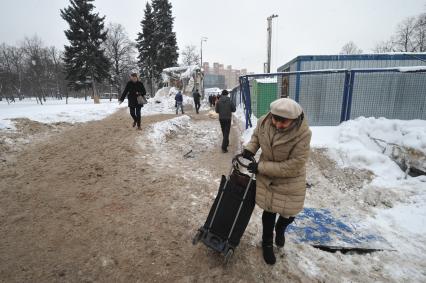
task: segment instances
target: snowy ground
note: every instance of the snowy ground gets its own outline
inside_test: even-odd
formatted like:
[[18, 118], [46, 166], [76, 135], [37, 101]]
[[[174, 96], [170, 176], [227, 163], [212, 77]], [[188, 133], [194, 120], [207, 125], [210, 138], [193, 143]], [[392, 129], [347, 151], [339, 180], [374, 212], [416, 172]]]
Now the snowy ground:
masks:
[[119, 106], [116, 99], [110, 101], [107, 99], [101, 99], [101, 104], [94, 104], [93, 100], [89, 99], [86, 101], [83, 99], [68, 98], [68, 105], [65, 100], [48, 99], [43, 105], [37, 104], [36, 99], [26, 99], [9, 104], [5, 101], [0, 101], [0, 129], [13, 129], [15, 128], [11, 119], [22, 118], [26, 118], [43, 123], [67, 122], [69, 123], [84, 122], [103, 119], [125, 105]]
[[[342, 281], [372, 282], [376, 280], [398, 282], [426, 282], [426, 240], [424, 234], [426, 230], [426, 176], [410, 177], [393, 161], [406, 155], [417, 157], [418, 166], [425, 166], [423, 157], [426, 153], [426, 121], [402, 121], [366, 118], [361, 118], [335, 127], [312, 127], [313, 134], [311, 159], [308, 168], [308, 182], [313, 185], [307, 192], [306, 206], [320, 209], [329, 207], [338, 217], [345, 215], [364, 228], [378, 231], [391, 244], [395, 251], [385, 251], [364, 255], [336, 253], [332, 254], [315, 249], [308, 245], [290, 241], [273, 270], [260, 265], [258, 249], [261, 227], [260, 210], [256, 209], [237, 255], [235, 269], [243, 268], [244, 263], [261, 273], [258, 281], [266, 280], [279, 281], [285, 271], [300, 280], [337, 282]], [[219, 149], [217, 137], [221, 135], [215, 121], [193, 114], [193, 99], [185, 96], [184, 105], [189, 115], [165, 118], [148, 126], [146, 134], [137, 138], [138, 145], [145, 151], [141, 162], [170, 175], [170, 183], [174, 181], [173, 173], [178, 172], [185, 182], [192, 182], [201, 187], [199, 191], [192, 191], [185, 196], [173, 196], [177, 200], [186, 199], [190, 204], [184, 217], [195, 217], [187, 220], [195, 230], [206, 216], [199, 211], [207, 211], [215, 192], [219, 173], [216, 164], [209, 164], [209, 155]], [[97, 106], [90, 101], [70, 99], [68, 106], [62, 101], [49, 101], [44, 105], [38, 105], [32, 100], [9, 105], [0, 101], [0, 134], [14, 128], [13, 118], [23, 117], [44, 123], [65, 122], [71, 123], [102, 119], [121, 108], [127, 108], [127, 100], [120, 107], [115, 99], [110, 103], [107, 99]], [[175, 114], [173, 92], [166, 95], [153, 98], [142, 108], [143, 122], [155, 114]], [[241, 132], [241, 142], [234, 147], [239, 151], [242, 144], [250, 138], [253, 128], [244, 132], [244, 111], [239, 107], [234, 122], [235, 128]], [[211, 253], [203, 254], [204, 246], [193, 252], [198, 256], [213, 257]], [[171, 204], [172, 211], [182, 203]], [[152, 177], [153, 185], [158, 181]], [[250, 257], [256, 254], [256, 260]]]
[[[394, 161], [409, 160], [424, 171], [426, 167], [426, 121], [421, 120], [407, 121], [367, 118], [359, 118], [334, 127], [311, 127], [313, 134], [311, 144], [312, 150], [308, 180], [313, 185], [307, 194], [306, 206], [330, 210], [336, 215], [344, 219], [348, 217], [357, 228], [375, 232], [382, 236], [397, 251], [377, 253], [379, 258], [385, 263], [380, 269], [391, 278], [401, 281], [421, 282], [425, 280], [426, 240], [426, 176], [410, 177]], [[242, 136], [242, 142], [247, 143], [254, 129], [247, 129]], [[311, 268], [317, 264], [307, 257], [306, 268]], [[242, 109], [238, 109], [237, 116], [241, 119], [243, 115]], [[393, 261], [387, 260], [394, 257]]]

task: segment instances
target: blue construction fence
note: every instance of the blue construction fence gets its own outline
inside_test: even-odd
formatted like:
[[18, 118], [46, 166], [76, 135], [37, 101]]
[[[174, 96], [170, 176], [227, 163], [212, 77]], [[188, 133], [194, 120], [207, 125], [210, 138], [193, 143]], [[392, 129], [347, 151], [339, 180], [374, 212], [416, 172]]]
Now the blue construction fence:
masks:
[[345, 69], [291, 72], [246, 75], [240, 77], [239, 97], [235, 102], [240, 102], [244, 105], [246, 117], [246, 128], [251, 126], [251, 115], [259, 117], [267, 113], [271, 102], [282, 97], [292, 98], [302, 106], [307, 116], [311, 126], [335, 126], [342, 122], [362, 116], [367, 117], [384, 117], [390, 119], [410, 120], [415, 119], [426, 119], [426, 67], [414, 67], [410, 68], [358, 69]]

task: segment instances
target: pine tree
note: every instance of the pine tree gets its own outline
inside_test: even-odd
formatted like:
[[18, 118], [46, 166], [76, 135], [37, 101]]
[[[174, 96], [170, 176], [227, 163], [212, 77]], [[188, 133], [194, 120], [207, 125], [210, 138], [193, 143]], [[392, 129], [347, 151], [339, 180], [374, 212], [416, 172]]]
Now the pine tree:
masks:
[[155, 25], [154, 18], [151, 5], [147, 2], [144, 13], [144, 17], [141, 23], [142, 32], [138, 33], [138, 36], [136, 40], [137, 44], [136, 45], [139, 53], [138, 58], [138, 64], [142, 74], [145, 78], [149, 80], [151, 87], [151, 94], [153, 91], [153, 78], [159, 76], [154, 76], [154, 62], [156, 61], [157, 49], [154, 42]]
[[75, 82], [85, 82], [89, 76], [90, 78], [95, 103], [99, 103], [99, 98], [96, 90], [96, 86], [95, 82], [100, 82], [109, 77], [109, 62], [105, 55], [101, 46], [107, 37], [107, 31], [104, 30], [104, 21], [105, 17], [100, 17], [98, 13], [93, 12], [94, 7], [93, 0], [70, 0], [70, 5], [61, 11], [61, 16], [69, 25], [69, 29], [64, 32], [70, 43], [70, 46], [65, 46], [64, 59], [67, 78], [71, 85], [78, 86]]
[[178, 57], [178, 49], [176, 39], [176, 35], [173, 31], [173, 25], [174, 19], [172, 15], [172, 7], [171, 3], [167, 0], [153, 0], [152, 3], [154, 23], [155, 23], [156, 31], [154, 34], [154, 42], [157, 51], [157, 55], [153, 66], [154, 72], [154, 76], [158, 79], [160, 78], [162, 70], [165, 68], [177, 65]]

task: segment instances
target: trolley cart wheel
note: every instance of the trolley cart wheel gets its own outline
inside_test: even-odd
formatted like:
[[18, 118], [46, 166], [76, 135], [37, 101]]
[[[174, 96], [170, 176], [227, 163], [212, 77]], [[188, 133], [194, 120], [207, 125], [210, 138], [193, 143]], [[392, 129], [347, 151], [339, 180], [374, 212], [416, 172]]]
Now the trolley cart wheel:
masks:
[[229, 248], [225, 255], [224, 262], [225, 265], [228, 264], [234, 253], [234, 251], [231, 247], [230, 250]]
[[198, 230], [192, 241], [192, 244], [195, 245], [201, 240], [202, 232], [199, 230]]

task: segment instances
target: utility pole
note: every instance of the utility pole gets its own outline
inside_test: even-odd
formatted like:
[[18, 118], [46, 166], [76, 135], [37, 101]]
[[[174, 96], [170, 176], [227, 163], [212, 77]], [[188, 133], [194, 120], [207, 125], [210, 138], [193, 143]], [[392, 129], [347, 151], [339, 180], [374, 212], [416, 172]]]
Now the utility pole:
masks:
[[203, 63], [202, 50], [203, 42], [206, 42], [208, 38], [206, 37], [201, 37], [201, 41], [200, 54], [200, 62], [201, 60], [200, 64], [200, 68], [202, 68]]
[[272, 19], [277, 17], [279, 16], [274, 14], [268, 17], [267, 18], [268, 25], [267, 30], [268, 35], [267, 50], [267, 62], [265, 66], [266, 68], [265, 72], [268, 73], [272, 72], [271, 71], [271, 49], [272, 31]]
[[[203, 67], [203, 63], [202, 50], [203, 42], [206, 42], [208, 38], [206, 37], [201, 37], [200, 55], [200, 69], [201, 71]], [[200, 88], [199, 90], [201, 93], [202, 98], [204, 99], [204, 83], [203, 81], [205, 80], [201, 80], [200, 83]]]

